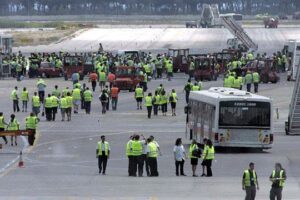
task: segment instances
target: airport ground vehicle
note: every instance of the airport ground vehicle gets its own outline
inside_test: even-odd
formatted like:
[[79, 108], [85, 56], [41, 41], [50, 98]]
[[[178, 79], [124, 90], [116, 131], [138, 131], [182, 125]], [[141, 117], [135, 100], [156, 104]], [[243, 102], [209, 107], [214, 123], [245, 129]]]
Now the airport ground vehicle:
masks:
[[116, 66], [114, 69], [114, 73], [116, 77], [116, 79], [112, 82], [121, 90], [125, 90], [134, 91], [134, 90], [139, 83], [143, 80], [143, 76], [141, 76], [139, 71], [134, 67], [122, 66]]
[[272, 148], [273, 140], [273, 114], [272, 99], [243, 91], [230, 88], [214, 87], [208, 90], [196, 91], [192, 91], [190, 94], [188, 106], [186, 110], [188, 116], [187, 129], [190, 134], [190, 139], [196, 139], [198, 142], [203, 143], [203, 139], [206, 138], [211, 139], [215, 147], [240, 147], [264, 149], [268, 149]]
[[188, 73], [188, 67], [189, 69], [188, 62], [189, 49], [169, 49], [168, 52], [169, 52], [168, 54], [172, 57], [173, 61], [173, 71], [176, 72], [180, 71], [183, 72]]
[[94, 66], [93, 59], [92, 55], [88, 55], [84, 57], [84, 75], [86, 75], [90, 73], [94, 70]]
[[267, 18], [264, 18], [264, 24], [265, 28], [278, 28], [279, 20], [278, 18], [269, 17], [265, 17]]
[[74, 55], [75, 56], [68, 55], [63, 58], [63, 69], [65, 80], [67, 80], [71, 77], [73, 73], [79, 73], [80, 77], [80, 80], [83, 80], [84, 76], [84, 71], [83, 58], [82, 56], [78, 56]]
[[241, 52], [234, 49], [223, 49], [222, 52], [219, 52], [214, 54], [216, 62], [220, 65], [220, 72], [223, 73], [227, 70], [227, 64], [233, 60], [235, 58], [240, 58], [241, 54]]
[[195, 66], [194, 77], [196, 81], [202, 80], [200, 81], [206, 80], [210, 81], [212, 80], [216, 80], [217, 76], [217, 74], [215, 71], [214, 67], [214, 63], [213, 58], [208, 56], [209, 55], [203, 55], [195, 58]]
[[39, 68], [37, 68], [38, 74], [38, 76], [45, 78], [55, 77], [59, 77], [63, 76], [63, 70], [60, 68], [55, 67], [55, 64], [54, 64], [50, 62], [41, 62]]

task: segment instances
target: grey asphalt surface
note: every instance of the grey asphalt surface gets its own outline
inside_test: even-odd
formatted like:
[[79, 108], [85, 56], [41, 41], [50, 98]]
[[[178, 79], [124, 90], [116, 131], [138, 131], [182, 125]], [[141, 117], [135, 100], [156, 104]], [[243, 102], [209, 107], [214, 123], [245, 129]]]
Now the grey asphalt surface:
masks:
[[[114, 26], [112, 27], [87, 29], [85, 32], [72, 36], [72, 37], [61, 42], [48, 45], [43, 45], [32, 47], [31, 46], [25, 47], [14, 48], [13, 51], [16, 52], [20, 50], [25, 53], [38, 52], [57, 52], [61, 51], [70, 52], [84, 52], [97, 51], [99, 47], [99, 43], [102, 43], [104, 49], [109, 51], [126, 50], [139, 50], [163, 52], [167, 52], [168, 48], [187, 48], [191, 49], [191, 52], [210, 53], [218, 52], [227, 47], [227, 40], [234, 37], [226, 28], [204, 29], [175, 28], [163, 27], [155, 27], [151, 28], [147, 27], [122, 27]], [[266, 52], [270, 54], [282, 50], [284, 43], [289, 39], [300, 40], [300, 27], [291, 25], [290, 27], [280, 27], [277, 29], [268, 29], [261, 27], [248, 27], [244, 29], [248, 34], [258, 45], [258, 52], [262, 53]]]
[[[11, 147], [6, 144], [0, 152], [0, 199], [113, 199], [217, 199], [232, 200], [244, 198], [244, 193], [241, 188], [241, 178], [243, 171], [247, 167], [249, 162], [255, 162], [261, 190], [257, 192], [257, 199], [268, 199], [270, 184], [268, 178], [273, 168], [275, 162], [281, 162], [287, 171], [288, 180], [284, 189], [284, 199], [295, 200], [299, 199], [300, 193], [300, 167], [299, 144], [300, 138], [296, 136], [284, 136], [284, 122], [287, 117], [293, 82], [285, 82], [285, 73], [281, 77], [281, 81], [277, 84], [261, 84], [259, 94], [272, 97], [274, 101], [274, 109], [279, 108], [280, 114], [279, 119], [274, 118], [275, 124], [275, 142], [272, 149], [262, 152], [251, 151], [241, 152], [233, 150], [217, 152], [213, 168], [214, 177], [210, 178], [199, 177], [195, 178], [191, 177], [191, 168], [190, 161], [186, 160], [185, 171], [188, 177], [175, 177], [175, 171], [174, 160], [172, 151], [176, 138], [181, 137], [186, 145], [190, 143], [185, 137], [185, 116], [183, 110], [185, 104], [183, 88], [187, 78], [184, 74], [176, 74], [174, 79], [170, 82], [165, 79], [161, 80], [152, 80], [149, 84], [149, 91], [153, 91], [161, 82], [168, 92], [173, 88], [178, 92], [179, 100], [176, 117], [170, 116], [170, 109], [167, 118], [160, 115], [149, 120], [146, 115], [146, 110], [138, 111], [132, 93], [125, 91], [121, 92], [117, 111], [110, 111], [105, 115], [101, 115], [101, 107], [98, 98], [99, 92], [95, 92], [92, 107], [92, 114], [86, 115], [83, 110], [78, 114], [73, 116], [71, 122], [61, 122], [59, 113], [55, 122], [46, 122], [43, 117], [39, 125], [39, 137], [35, 146], [26, 150], [24, 155], [25, 167], [20, 169], [14, 164], [6, 166], [17, 157], [24, 144], [19, 137], [19, 147]], [[158, 160], [159, 177], [155, 178], [141, 177], [133, 178], [127, 176], [127, 160], [125, 154], [125, 144], [132, 133], [140, 133], [146, 136], [154, 135], [161, 147], [163, 155]], [[7, 120], [12, 111], [12, 103], [9, 99], [9, 94], [15, 85], [28, 87], [31, 95], [35, 89], [36, 80], [24, 80], [20, 83], [13, 80], [0, 80], [0, 106]], [[99, 175], [95, 155], [96, 144], [102, 134], [106, 135], [112, 149], [106, 176]], [[56, 83], [61, 88], [72, 85], [70, 81], [66, 82], [61, 79], [47, 79], [47, 93], [51, 91]], [[204, 82], [204, 89], [213, 86], [222, 86], [221, 77], [218, 81]], [[28, 113], [17, 113], [17, 119], [24, 125], [23, 120]], [[201, 174], [200, 164], [197, 170]]]

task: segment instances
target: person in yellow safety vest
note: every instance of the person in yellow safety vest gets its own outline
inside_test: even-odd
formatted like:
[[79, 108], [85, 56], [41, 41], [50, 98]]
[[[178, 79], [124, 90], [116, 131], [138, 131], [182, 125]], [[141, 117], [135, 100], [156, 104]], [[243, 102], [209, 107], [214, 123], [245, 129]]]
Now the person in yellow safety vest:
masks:
[[140, 142], [140, 137], [139, 135], [135, 135], [133, 138], [132, 142], [130, 144], [130, 150], [132, 158], [132, 163], [131, 161], [132, 166], [130, 168], [130, 175], [135, 177], [136, 175], [137, 177], [137, 170], [138, 172], [139, 177], [141, 177], [143, 173], [143, 166], [141, 162], [141, 157], [143, 153], [143, 145], [141, 141]]
[[236, 76], [234, 80], [234, 82], [232, 86], [232, 88], [236, 89], [240, 89], [240, 83], [241, 85], [240, 81], [237, 76]]
[[252, 76], [253, 78], [254, 88], [254, 92], [257, 93], [258, 91], [258, 87], [260, 80], [260, 74], [259, 76], [258, 72], [253, 72]]
[[231, 70], [236, 70], [238, 67], [238, 62], [239, 61], [236, 60], [232, 61], [232, 65]]
[[242, 90], [243, 88], [243, 82], [244, 84], [243, 77], [242, 76], [238, 76], [238, 79], [240, 83], [240, 88], [238, 89]]
[[229, 82], [229, 77], [227, 74], [224, 78], [224, 81], [223, 86], [229, 88], [231, 87], [230, 80]]
[[246, 194], [245, 200], [254, 200], [256, 196], [256, 189], [259, 190], [258, 178], [256, 173], [254, 169], [254, 163], [251, 162], [249, 165], [249, 169], [245, 170], [243, 174], [242, 183], [242, 189], [245, 190]]
[[56, 116], [59, 104], [59, 100], [58, 97], [57, 97], [54, 95], [51, 96], [52, 102], [52, 120], [55, 121], [55, 116]]
[[286, 67], [287, 61], [288, 63], [287, 57], [284, 53], [282, 56], [282, 71], [285, 72], [286, 71]]
[[137, 86], [137, 88], [135, 90], [135, 97], [137, 104], [137, 110], [140, 110], [138, 109], [142, 110], [142, 103], [144, 96], [144, 92], [142, 88], [140, 87], [142, 86]]
[[197, 167], [198, 163], [198, 157], [193, 156], [193, 153], [194, 151], [199, 149], [197, 144], [196, 140], [192, 140], [192, 142], [190, 146], [189, 147], [189, 157], [191, 160], [192, 169], [193, 177], [197, 177], [196, 172]]
[[22, 112], [27, 112], [27, 107], [29, 99], [29, 94], [27, 89], [25, 88], [27, 87], [24, 87], [22, 92], [21, 94], [22, 108]]
[[26, 130], [29, 130], [33, 132], [28, 136], [28, 142], [30, 146], [34, 145], [35, 137], [37, 126], [38, 122], [39, 124], [39, 119], [36, 117], [34, 113], [30, 113], [30, 117], [29, 115], [26, 119]]
[[282, 192], [285, 182], [287, 178], [285, 170], [283, 169], [281, 164], [280, 163], [276, 163], [275, 166], [275, 170], [273, 170], [271, 175], [270, 176], [270, 180], [272, 183], [271, 189], [270, 192], [270, 200], [275, 200], [275, 197], [277, 200], [281, 200], [282, 198]]
[[106, 74], [104, 70], [102, 70], [99, 74], [99, 82], [100, 90], [102, 91], [104, 89], [106, 82]]
[[60, 121], [65, 121], [65, 117], [68, 106], [67, 98], [66, 98], [63, 94], [60, 100], [60, 105], [62, 120]]
[[215, 152], [214, 147], [211, 140], [210, 141], [208, 138], [206, 147], [203, 151], [203, 165], [206, 166], [207, 171], [207, 175], [205, 176], [210, 177], [212, 176], [212, 172], [211, 167], [213, 159], [214, 161], [214, 156]]
[[167, 75], [168, 81], [171, 81], [171, 77], [173, 76], [173, 64], [172, 60], [169, 60], [167, 63], [166, 67], [167, 71]]
[[35, 115], [36, 116], [38, 117], [38, 115], [40, 112], [40, 104], [41, 106], [39, 95], [38, 97], [37, 92], [34, 92], [34, 96], [32, 98], [32, 111]]
[[59, 90], [57, 85], [55, 85], [55, 87], [53, 91], [52, 90], [52, 95], [57, 96], [55, 97], [60, 98], [61, 93], [60, 90]]
[[131, 176], [132, 176], [133, 159], [132, 152], [131, 153], [131, 148], [133, 140], [133, 139], [135, 135], [131, 136], [130, 137], [130, 138], [126, 145], [126, 155], [128, 158], [128, 175]]
[[[5, 131], [5, 125], [8, 125], [5, 121], [4, 117], [2, 112], [0, 112], [0, 133], [4, 131]], [[8, 142], [6, 136], [2, 136], [3, 139], [6, 145]]]
[[55, 67], [61, 69], [63, 65], [62, 61], [61, 60], [57, 58], [55, 61]]
[[167, 112], [168, 98], [165, 91], [162, 91], [160, 98], [160, 103], [163, 116], [167, 116]]
[[147, 76], [151, 76], [151, 70], [148, 62], [143, 65], [144, 70], [147, 75]]
[[79, 105], [81, 104], [81, 92], [80, 88], [76, 87], [72, 92], [73, 103], [74, 109], [74, 114], [77, 114], [78, 112]]
[[230, 85], [230, 87], [233, 87], [234, 83], [235, 77], [234, 73], [231, 72], [228, 77], [228, 85]]
[[150, 176], [152, 177], [159, 176], [157, 168], [157, 158], [159, 154], [158, 148], [153, 139], [149, 138], [147, 140], [148, 145], [147, 146], [147, 158], [150, 170]]
[[145, 98], [145, 107], [147, 108], [148, 118], [149, 119], [151, 118], [152, 108], [153, 101], [152, 94], [153, 93], [148, 93], [148, 94]]
[[[20, 130], [20, 125], [17, 119], [15, 119], [15, 115], [13, 114], [11, 114], [10, 118], [11, 118], [7, 126], [7, 130], [10, 131], [15, 131]], [[11, 146], [13, 146], [13, 141], [15, 137], [15, 142], [14, 142], [17, 147], [17, 136], [11, 136]]]
[[277, 70], [279, 73], [280, 69], [281, 67], [282, 69], [282, 60], [280, 55], [277, 55]]
[[193, 58], [190, 62], [189, 67], [189, 78], [190, 78], [194, 77], [195, 65]]
[[14, 89], [11, 93], [11, 98], [13, 101], [13, 110], [14, 112], [18, 112], [20, 111], [19, 104], [19, 98], [17, 93], [18, 89], [18, 88], [16, 85]]
[[248, 70], [245, 77], [244, 81], [247, 88], [247, 92], [251, 92], [251, 87], [253, 80], [252, 74], [251, 71]]
[[62, 95], [64, 95], [66, 97], [68, 92], [71, 93], [70, 89], [68, 88], [70, 87], [67, 87], [63, 90]]
[[66, 111], [67, 117], [67, 121], [71, 121], [72, 110], [73, 104], [73, 97], [72, 97], [70, 92], [68, 92], [66, 97], [67, 103], [67, 107]]
[[171, 105], [172, 112], [172, 116], [176, 116], [176, 106], [178, 99], [177, 95], [174, 88], [173, 90], [172, 88], [172, 90], [169, 97], [169, 101]]
[[84, 100], [84, 106], [86, 113], [86, 114], [90, 114], [91, 108], [91, 103], [93, 99], [93, 95], [91, 89], [90, 91], [88, 87], [87, 87], [83, 94]]
[[45, 98], [45, 103], [44, 103], [46, 118], [47, 121], [51, 121], [52, 119], [52, 102], [51, 93], [50, 95], [49, 93], [47, 98]]
[[247, 60], [250, 61], [254, 60], [254, 56], [252, 52], [248, 52], [247, 56]]
[[106, 173], [107, 162], [110, 156], [110, 151], [111, 151], [109, 143], [105, 140], [105, 136], [103, 134], [101, 137], [101, 141], [98, 142], [97, 145], [96, 155], [98, 159], [98, 164], [99, 174], [101, 174], [101, 171], [104, 176]]
[[143, 76], [143, 79], [140, 83], [142, 87], [144, 92], [146, 92], [148, 88], [147, 84], [148, 82], [148, 76], [146, 72], [144, 72], [142, 76]]
[[157, 116], [158, 114], [158, 110], [160, 103], [160, 94], [159, 96], [158, 91], [155, 91], [155, 95], [153, 99], [154, 99], [153, 102], [153, 110], [154, 116]]
[[199, 87], [198, 83], [195, 82], [193, 86], [192, 87], [192, 91], [200, 91], [200, 85]]

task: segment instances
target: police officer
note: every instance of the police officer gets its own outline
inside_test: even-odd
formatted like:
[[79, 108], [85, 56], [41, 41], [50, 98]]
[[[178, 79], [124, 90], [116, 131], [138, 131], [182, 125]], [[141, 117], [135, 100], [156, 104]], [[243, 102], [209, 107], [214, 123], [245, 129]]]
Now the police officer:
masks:
[[98, 162], [99, 174], [101, 174], [101, 171], [104, 176], [106, 174], [106, 170], [107, 162], [109, 158], [111, 149], [109, 143], [105, 140], [105, 136], [103, 134], [101, 137], [101, 141], [98, 142], [97, 151], [96, 149], [96, 153], [98, 160]]
[[36, 131], [37, 125], [39, 121], [39, 120], [35, 115], [34, 113], [30, 113], [30, 117], [29, 115], [26, 119], [26, 130], [30, 130], [32, 132], [28, 137], [28, 141], [29, 145], [33, 146], [32, 145], [34, 144]]
[[287, 176], [286, 178], [286, 173], [284, 169], [283, 169], [281, 164], [280, 163], [276, 163], [275, 165], [275, 169], [273, 170], [271, 175], [270, 176], [270, 181], [272, 182], [272, 186], [270, 192], [270, 200], [275, 200], [276, 196], [277, 198], [277, 200], [281, 200], [282, 198], [282, 192]]
[[246, 195], [245, 200], [254, 200], [256, 195], [256, 189], [259, 190], [258, 179], [257, 175], [254, 169], [254, 163], [251, 162], [249, 165], [249, 169], [245, 170], [243, 174], [242, 183], [242, 189], [246, 191]]
[[148, 115], [149, 120], [151, 118], [152, 106], [153, 101], [152, 97], [152, 93], [148, 93], [148, 96], [145, 97], [145, 105], [147, 109]]

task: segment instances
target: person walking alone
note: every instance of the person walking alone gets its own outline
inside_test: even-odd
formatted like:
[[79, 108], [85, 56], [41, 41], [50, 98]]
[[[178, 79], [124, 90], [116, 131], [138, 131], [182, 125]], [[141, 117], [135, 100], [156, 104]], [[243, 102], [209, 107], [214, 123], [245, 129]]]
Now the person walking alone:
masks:
[[182, 140], [181, 138], [177, 138], [175, 143], [174, 150], [173, 148], [175, 162], [176, 172], [176, 176], [179, 176], [179, 167], [180, 169], [180, 175], [183, 176], [187, 176], [184, 173], [184, 166], [186, 155], [184, 147], [182, 144]]
[[102, 105], [102, 114], [105, 114], [106, 112], [107, 105], [108, 99], [109, 98], [108, 95], [104, 89], [99, 97], [99, 99]]
[[117, 110], [118, 99], [118, 95], [120, 91], [120, 89], [115, 85], [114, 84], [110, 91], [111, 95], [110, 93], [112, 105], [112, 110]]
[[29, 94], [27, 89], [25, 88], [27, 87], [24, 87], [22, 92], [21, 94], [22, 108], [22, 112], [27, 112], [27, 108], [29, 99]]
[[148, 115], [148, 119], [152, 118], [151, 117], [152, 109], [153, 98], [152, 100], [152, 93], [148, 93], [148, 96], [145, 97], [145, 105], [147, 109]]
[[92, 93], [89, 89], [89, 87], [87, 87], [83, 94], [84, 106], [86, 113], [86, 114], [90, 114], [91, 108], [91, 103], [93, 98], [93, 94]]
[[101, 141], [98, 142], [98, 144], [96, 152], [98, 160], [99, 175], [102, 172], [103, 175], [107, 174], [106, 173], [107, 162], [109, 158], [111, 149], [109, 143], [105, 140], [105, 136], [103, 134], [101, 137]]
[[13, 110], [14, 112], [18, 112], [20, 111], [19, 104], [19, 98], [17, 93], [18, 89], [18, 88], [16, 85], [14, 89], [11, 93], [11, 98], [13, 101]]
[[256, 194], [256, 189], [259, 190], [258, 180], [257, 175], [254, 169], [254, 163], [251, 162], [249, 165], [249, 169], [245, 170], [243, 175], [242, 184], [242, 189], [246, 191], [246, 195], [245, 200], [255, 200]]
[[172, 116], [176, 116], [176, 106], [178, 99], [177, 95], [174, 88], [173, 90], [172, 88], [172, 91], [169, 97], [169, 101], [171, 105], [172, 115]]

